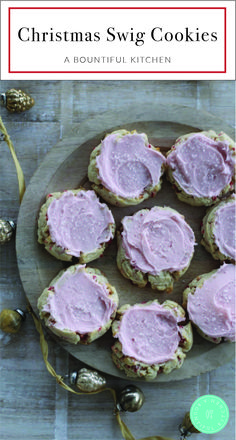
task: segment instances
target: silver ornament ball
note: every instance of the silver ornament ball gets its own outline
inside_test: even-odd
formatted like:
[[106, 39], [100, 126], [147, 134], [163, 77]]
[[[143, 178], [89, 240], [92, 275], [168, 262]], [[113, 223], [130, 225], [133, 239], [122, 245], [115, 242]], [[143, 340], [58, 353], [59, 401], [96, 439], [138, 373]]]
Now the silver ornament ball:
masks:
[[142, 406], [144, 402], [145, 398], [143, 392], [137, 387], [133, 385], [128, 385], [130, 386], [127, 386], [122, 390], [118, 396], [118, 402], [117, 406], [118, 410], [133, 412], [135, 412], [139, 410]]

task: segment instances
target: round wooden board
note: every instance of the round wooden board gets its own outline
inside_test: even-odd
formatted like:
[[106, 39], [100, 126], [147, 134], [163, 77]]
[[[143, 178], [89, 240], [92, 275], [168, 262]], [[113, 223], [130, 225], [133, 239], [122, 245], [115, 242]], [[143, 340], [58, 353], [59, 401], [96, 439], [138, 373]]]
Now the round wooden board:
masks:
[[[19, 213], [16, 240], [16, 246], [18, 265], [21, 278], [26, 294], [37, 315], [37, 299], [44, 289], [60, 270], [69, 265], [56, 259], [47, 253], [43, 246], [37, 243], [37, 219], [40, 207], [44, 203], [46, 195], [51, 192], [82, 187], [91, 188], [86, 175], [91, 151], [98, 144], [105, 134], [119, 128], [124, 128], [147, 133], [150, 143], [161, 148], [162, 152], [166, 152], [178, 136], [188, 133], [212, 129], [218, 132], [222, 130], [232, 137], [234, 136], [233, 129], [220, 120], [207, 113], [199, 112], [192, 108], [175, 106], [155, 107], [143, 106], [139, 108], [121, 109], [115, 112], [106, 113], [82, 123], [72, 132], [68, 132], [65, 138], [52, 148], [32, 178], [24, 196]], [[160, 293], [148, 287], [141, 289], [134, 286], [119, 273], [116, 264], [116, 244], [115, 239], [105, 252], [103, 257], [88, 264], [103, 270], [111, 284], [115, 286], [119, 294], [121, 305], [128, 303], [132, 304], [157, 298], [161, 302], [168, 298], [181, 303], [183, 290], [191, 280], [200, 274], [208, 272], [220, 266], [205, 250], [200, 243], [201, 238], [200, 229], [201, 221], [205, 213], [205, 207], [192, 207], [179, 201], [176, 196], [169, 182], [164, 179], [161, 191], [153, 198], [134, 207], [120, 208], [110, 206], [118, 229], [123, 216], [132, 214], [142, 208], [151, 207], [155, 205], [172, 207], [184, 215], [186, 220], [194, 230], [197, 244], [193, 260], [186, 274], [175, 284], [172, 294]], [[216, 346], [206, 341], [194, 332], [194, 344], [192, 350], [188, 353], [182, 368], [167, 375], [160, 375], [154, 380], [161, 382], [185, 379], [213, 369], [227, 362], [232, 358], [234, 351], [234, 345], [226, 343]], [[61, 340], [50, 333], [70, 354], [94, 368], [121, 378], [128, 377], [113, 365], [110, 354], [112, 339], [111, 330], [105, 335], [88, 346], [79, 345], [75, 346]]]

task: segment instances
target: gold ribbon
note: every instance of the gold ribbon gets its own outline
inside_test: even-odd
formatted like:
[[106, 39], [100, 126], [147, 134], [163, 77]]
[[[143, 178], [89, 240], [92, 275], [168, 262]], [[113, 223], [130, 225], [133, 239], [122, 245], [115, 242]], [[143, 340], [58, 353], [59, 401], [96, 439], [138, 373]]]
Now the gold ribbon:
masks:
[[[55, 370], [52, 366], [48, 360], [48, 345], [45, 339], [41, 322], [40, 321], [34, 312], [27, 298], [27, 308], [33, 319], [36, 328], [40, 336], [40, 345], [43, 357], [46, 367], [48, 371], [56, 380], [59, 385], [67, 391], [71, 392], [78, 395], [90, 395], [99, 393], [104, 391], [108, 391], [111, 393], [114, 400], [116, 410], [115, 411], [115, 415], [121, 431], [122, 435], [125, 440], [136, 440], [125, 423], [121, 419], [119, 410], [117, 408], [117, 395], [115, 390], [111, 388], [105, 388], [101, 390], [89, 393], [82, 393], [76, 391], [65, 383], [62, 376], [57, 374]], [[15, 164], [18, 179], [19, 191], [20, 203], [21, 203], [25, 190], [25, 182], [23, 172], [19, 162], [16, 155], [13, 145], [0, 115], [0, 129], [9, 148], [13, 159]], [[138, 440], [174, 440], [169, 438], [160, 436], [154, 436], [150, 437], [146, 437]]]
[[17, 175], [18, 180], [19, 192], [20, 203], [21, 203], [25, 190], [25, 182], [23, 172], [19, 162], [16, 155], [12, 142], [4, 125], [1, 116], [0, 117], [0, 129], [4, 136], [4, 140], [5, 140], [8, 146], [15, 164]]

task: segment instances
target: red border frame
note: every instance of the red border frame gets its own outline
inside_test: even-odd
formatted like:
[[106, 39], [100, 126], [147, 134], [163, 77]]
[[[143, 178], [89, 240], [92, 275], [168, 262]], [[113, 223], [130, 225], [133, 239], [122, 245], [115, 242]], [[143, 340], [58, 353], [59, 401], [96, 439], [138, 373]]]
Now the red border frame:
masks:
[[[226, 7], [9, 7], [8, 10], [8, 73], [27, 73], [58, 74], [70, 73], [79, 74], [91, 74], [108, 73], [106, 74], [114, 73], [121, 74], [125, 73], [140, 74], [146, 73], [155, 74], [162, 73], [166, 74], [171, 73], [182, 73], [180, 74], [189, 73], [227, 73], [226, 67], [227, 63], [226, 54]], [[180, 10], [184, 9], [193, 10], [199, 9], [206, 10], [224, 10], [224, 71], [11, 71], [11, 40], [10, 36], [11, 16], [11, 10], [17, 10], [31, 9], [60, 10], [66, 10], [96, 9], [100, 10], [107, 9], [115, 10], [120, 9], [128, 10], [126, 9], [145, 10], [149, 9], [158, 10], [163, 9], [167, 10], [171, 10], [175, 9]]]

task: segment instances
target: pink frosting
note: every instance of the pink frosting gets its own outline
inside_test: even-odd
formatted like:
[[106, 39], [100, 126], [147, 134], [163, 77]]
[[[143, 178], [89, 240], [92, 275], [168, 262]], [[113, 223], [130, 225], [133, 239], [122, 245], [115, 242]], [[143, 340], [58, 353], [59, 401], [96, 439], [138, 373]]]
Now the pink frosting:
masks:
[[172, 359], [178, 347], [181, 338], [178, 331], [178, 322], [184, 319], [180, 317], [177, 318], [171, 311], [156, 303], [152, 303], [151, 305], [144, 305], [141, 307], [136, 305], [125, 311], [120, 324], [119, 330], [116, 336], [122, 345], [122, 351], [124, 355], [129, 356], [147, 364], [153, 364], [162, 363]]
[[136, 269], [140, 270], [144, 273], [148, 273], [156, 275], [163, 271], [175, 272], [185, 268], [189, 263], [194, 251], [194, 233], [190, 227], [179, 213], [168, 208], [153, 207], [151, 210], [142, 210], [129, 217], [125, 217], [122, 221], [123, 228], [122, 237], [122, 243], [125, 251], [126, 257], [130, 260], [130, 264]]
[[215, 141], [202, 134], [194, 134], [182, 143], [176, 145], [175, 149], [168, 155], [167, 163], [173, 172], [173, 176], [179, 185], [186, 193], [199, 198], [204, 197], [217, 197], [221, 192], [230, 182], [234, 174], [234, 160], [230, 151], [228, 142]]
[[235, 195], [233, 195], [231, 203], [229, 202], [221, 207], [216, 211], [215, 218], [215, 224], [214, 231], [215, 241], [221, 253], [226, 256], [234, 260], [236, 256], [236, 232], [235, 228], [236, 222], [235, 197]]
[[104, 186], [116, 195], [126, 198], [136, 198], [140, 196], [147, 187], [157, 185], [161, 176], [161, 166], [165, 163], [166, 159], [159, 151], [155, 150], [147, 143], [145, 135], [135, 133], [122, 136], [118, 134], [109, 134], [102, 142], [101, 152], [97, 159], [97, 166], [99, 173], [99, 178]]
[[203, 333], [213, 338], [223, 337], [224, 338], [233, 341], [235, 340], [235, 289], [236, 285], [235, 280], [235, 266], [232, 264], [224, 264], [209, 278], [204, 281], [202, 286], [196, 288], [195, 293], [188, 296], [188, 303], [187, 307], [190, 319], [198, 326]]
[[66, 252], [79, 258], [81, 252], [86, 253], [96, 250], [103, 243], [107, 242], [113, 238], [112, 232], [109, 226], [115, 222], [111, 212], [105, 204], [100, 203], [94, 191], [86, 191], [82, 190], [78, 193], [74, 194], [70, 191], [65, 191], [59, 199], [54, 199], [47, 209], [47, 223], [49, 228], [49, 232], [53, 242], [65, 249], [69, 251]]
[[48, 296], [47, 303], [42, 310], [45, 312], [50, 312], [51, 320], [56, 322], [51, 325], [58, 329], [63, 330], [68, 329], [79, 334], [83, 334], [97, 330], [108, 322], [112, 313], [116, 310], [116, 305], [109, 297], [109, 292], [106, 286], [98, 283], [96, 276], [86, 272], [83, 265], [78, 265], [75, 273], [71, 273], [67, 269], [54, 285], [54, 292]]

